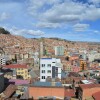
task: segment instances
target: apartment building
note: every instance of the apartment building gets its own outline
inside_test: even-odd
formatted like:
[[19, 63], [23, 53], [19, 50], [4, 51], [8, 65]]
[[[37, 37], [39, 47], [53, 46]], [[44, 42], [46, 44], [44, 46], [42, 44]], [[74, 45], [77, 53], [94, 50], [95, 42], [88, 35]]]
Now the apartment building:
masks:
[[80, 60], [80, 71], [86, 70], [87, 66], [87, 62], [85, 60], [81, 59]]
[[57, 78], [61, 79], [61, 74], [62, 64], [60, 59], [52, 58], [41, 58], [40, 61], [40, 81], [45, 82], [48, 77], [56, 79], [54, 78]]
[[10, 65], [6, 65], [5, 67], [9, 69], [12, 69], [14, 73], [14, 75], [13, 76], [17, 78], [30, 79], [31, 77], [29, 73], [29, 67], [27, 65], [19, 64], [12, 64]]
[[64, 47], [62, 46], [55, 46], [55, 55], [58, 56], [63, 56], [64, 54]]

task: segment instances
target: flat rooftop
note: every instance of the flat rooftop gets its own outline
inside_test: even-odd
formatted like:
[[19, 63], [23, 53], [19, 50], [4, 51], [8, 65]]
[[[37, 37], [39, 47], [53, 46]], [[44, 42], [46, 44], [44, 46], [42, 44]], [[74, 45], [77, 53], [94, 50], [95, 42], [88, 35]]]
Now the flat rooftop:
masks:
[[82, 83], [87, 84], [91, 84], [94, 83], [88, 80], [82, 80], [81, 79]]

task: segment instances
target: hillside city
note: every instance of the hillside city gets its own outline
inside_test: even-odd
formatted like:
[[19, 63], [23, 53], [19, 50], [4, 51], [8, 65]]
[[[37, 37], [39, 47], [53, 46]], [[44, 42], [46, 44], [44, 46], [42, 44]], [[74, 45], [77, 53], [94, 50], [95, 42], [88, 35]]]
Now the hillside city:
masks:
[[56, 38], [35, 38], [27, 39], [21, 36], [11, 35], [9, 32], [2, 28], [0, 28], [0, 100], [100, 100], [100, 43], [92, 42], [85, 42], [69, 41], [64, 39]]

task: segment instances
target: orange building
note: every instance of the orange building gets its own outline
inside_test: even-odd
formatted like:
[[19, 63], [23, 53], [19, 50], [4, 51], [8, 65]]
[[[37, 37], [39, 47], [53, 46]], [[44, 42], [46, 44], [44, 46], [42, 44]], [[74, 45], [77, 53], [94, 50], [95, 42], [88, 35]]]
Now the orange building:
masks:
[[34, 98], [32, 99], [37, 100], [44, 97], [45, 98], [51, 97], [55, 97], [56, 99], [54, 100], [64, 100], [64, 98], [68, 96], [69, 97], [75, 97], [75, 91], [72, 89], [66, 89], [63, 87], [51, 87], [53, 86], [48, 87], [44, 87], [38, 86], [39, 87], [33, 86], [31, 87], [29, 87], [29, 98]]
[[81, 59], [80, 62], [80, 71], [86, 70], [87, 66], [87, 62], [85, 60]]

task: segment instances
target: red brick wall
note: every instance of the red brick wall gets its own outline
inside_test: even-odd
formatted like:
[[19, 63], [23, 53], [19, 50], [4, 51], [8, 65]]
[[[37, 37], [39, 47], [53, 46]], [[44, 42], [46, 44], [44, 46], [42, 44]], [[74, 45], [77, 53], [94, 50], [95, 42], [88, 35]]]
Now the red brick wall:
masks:
[[34, 99], [38, 99], [38, 97], [43, 96], [55, 96], [59, 97], [64, 98], [64, 88], [58, 88], [54, 87], [56, 88], [50, 87], [29, 87], [29, 97], [34, 97]]

